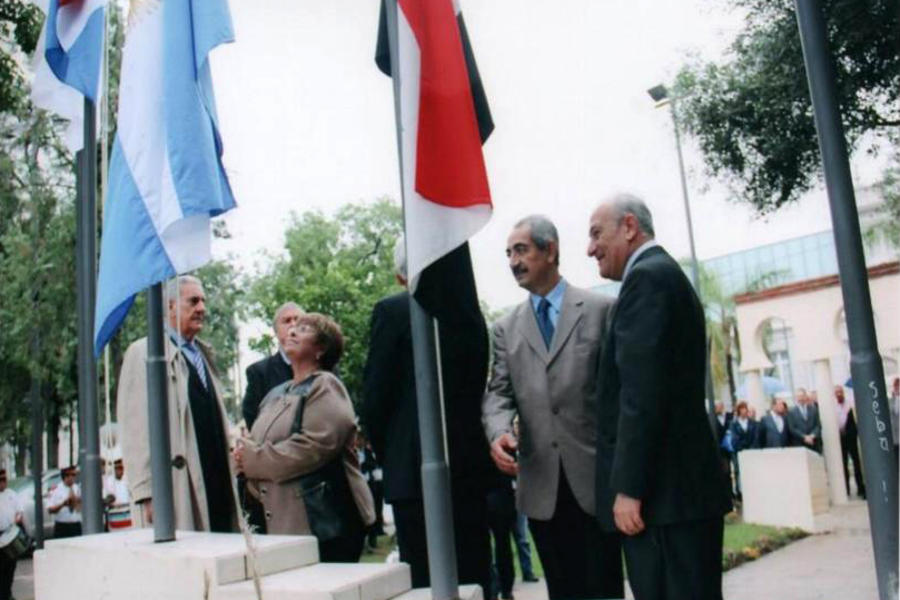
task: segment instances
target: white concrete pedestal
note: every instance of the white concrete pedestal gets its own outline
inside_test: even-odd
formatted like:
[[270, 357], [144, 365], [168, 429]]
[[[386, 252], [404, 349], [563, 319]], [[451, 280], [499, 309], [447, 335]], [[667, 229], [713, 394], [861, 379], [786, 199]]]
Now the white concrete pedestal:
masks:
[[810, 532], [815, 532], [815, 516], [827, 512], [829, 505], [829, 496], [823, 458], [819, 455], [805, 448], [793, 447], [742, 451], [738, 454], [743, 498], [743, 518], [745, 522], [776, 526], [797, 527]]
[[[57, 600], [119, 598], [133, 600], [248, 600], [256, 598], [248, 569], [244, 539], [238, 534], [221, 534], [178, 531], [174, 542], [155, 544], [151, 529], [137, 529], [127, 531], [48, 541], [44, 550], [36, 552], [34, 557], [35, 597], [41, 600]], [[257, 536], [257, 567], [262, 579], [264, 600], [386, 600], [407, 592], [411, 587], [409, 569], [406, 564], [319, 564], [316, 539], [308, 536]]]

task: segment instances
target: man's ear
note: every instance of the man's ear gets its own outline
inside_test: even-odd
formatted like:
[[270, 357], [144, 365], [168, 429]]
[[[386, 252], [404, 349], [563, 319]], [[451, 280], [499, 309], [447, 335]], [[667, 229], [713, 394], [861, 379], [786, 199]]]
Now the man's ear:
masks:
[[626, 238], [628, 242], [632, 241], [638, 236], [640, 229], [637, 219], [632, 213], [626, 213], [623, 217], [624, 223], [626, 226]]
[[548, 256], [551, 260], [551, 263], [555, 264], [559, 264], [559, 250], [558, 243], [554, 241], [550, 240], [548, 243]]

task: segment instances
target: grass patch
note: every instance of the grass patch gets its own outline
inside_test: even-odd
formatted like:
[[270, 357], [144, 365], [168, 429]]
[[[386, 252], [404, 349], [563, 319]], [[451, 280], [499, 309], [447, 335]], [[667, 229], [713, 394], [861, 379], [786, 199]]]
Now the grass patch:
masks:
[[[755, 559], [808, 535], [805, 531], [793, 528], [783, 528], [743, 523], [737, 513], [731, 513], [725, 517], [722, 568], [723, 572]], [[366, 563], [383, 563], [397, 543], [392, 535], [379, 536], [377, 546], [373, 549], [364, 551], [360, 561]], [[529, 531], [529, 539], [531, 547], [532, 570], [537, 577], [541, 578], [545, 575], [532, 538]], [[511, 538], [516, 579], [521, 580], [521, 573], [515, 543]]]
[[743, 523], [735, 512], [726, 516], [724, 532], [722, 567], [723, 572], [755, 559], [804, 537], [810, 534], [800, 529], [792, 528], [783, 528]]

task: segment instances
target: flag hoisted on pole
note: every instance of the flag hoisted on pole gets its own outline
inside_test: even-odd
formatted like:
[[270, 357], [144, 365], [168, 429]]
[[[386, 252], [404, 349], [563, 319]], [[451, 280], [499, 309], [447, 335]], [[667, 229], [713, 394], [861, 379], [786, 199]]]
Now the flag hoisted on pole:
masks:
[[85, 97], [96, 105], [100, 90], [103, 56], [103, 43], [106, 0], [50, 0], [36, 1], [47, 15], [35, 55], [34, 64], [35, 75], [31, 94], [34, 104], [69, 120], [65, 136], [66, 146], [74, 153], [83, 148], [83, 114]]
[[464, 360], [473, 367], [463, 376], [480, 381], [480, 389], [487, 377], [488, 339], [478, 300], [467, 241], [490, 220], [492, 208], [482, 145], [494, 127], [458, 3], [451, 0], [382, 0], [375, 64], [393, 80], [411, 306], [411, 321], [422, 466], [421, 470], [432, 599], [443, 600], [459, 597], [448, 462], [444, 427], [445, 405], [481, 399], [449, 397], [442, 388], [441, 366]]
[[487, 223], [492, 211], [487, 175], [481, 148], [494, 126], [458, 3], [447, 0], [432, 2], [417, 0], [399, 0], [397, 27], [398, 56], [396, 66], [391, 61], [385, 10], [383, 4], [375, 63], [388, 76], [395, 72], [399, 79], [399, 119], [401, 163], [410, 289], [418, 289], [419, 277], [427, 267], [463, 244]]
[[44, 5], [46, 17], [37, 51], [32, 96], [35, 105], [52, 111], [70, 120], [65, 138], [66, 144], [77, 157], [76, 242], [76, 300], [78, 343], [78, 390], [79, 460], [82, 470], [82, 510], [84, 531], [89, 534], [101, 532], [103, 528], [99, 447], [97, 424], [97, 379], [96, 364], [91, 352], [93, 323], [90, 315], [94, 305], [96, 272], [96, 103], [100, 93], [104, 48], [106, 0], [52, 0]]
[[225, 0], [185, 0], [176, 2], [148, 0], [131, 4], [121, 67], [117, 132], [111, 158], [108, 195], [105, 208], [95, 320], [94, 347], [98, 355], [125, 318], [136, 294], [146, 287], [201, 266], [211, 259], [210, 219], [236, 206], [221, 160], [223, 148], [218, 128], [208, 54], [214, 47], [234, 39], [230, 14]]

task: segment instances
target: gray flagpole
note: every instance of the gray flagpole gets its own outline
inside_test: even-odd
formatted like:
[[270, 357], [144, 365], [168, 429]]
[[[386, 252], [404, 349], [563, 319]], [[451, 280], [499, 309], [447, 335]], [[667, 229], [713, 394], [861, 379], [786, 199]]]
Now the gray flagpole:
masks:
[[148, 287], [147, 294], [148, 339], [147, 346], [147, 393], [149, 417], [148, 435], [151, 457], [151, 485], [154, 537], [154, 542], [166, 542], [175, 540], [175, 528], [171, 454], [166, 374], [165, 341], [163, 322], [164, 305], [161, 282]]
[[835, 76], [828, 49], [825, 24], [819, 0], [796, 0], [798, 23], [830, 205], [851, 355], [851, 371], [858, 415], [858, 427], [867, 483], [869, 516], [880, 600], [897, 598], [898, 579], [898, 466], [893, 454], [893, 444], [883, 367], [878, 350], [861, 236], [847, 152], [836, 94]]
[[[436, 349], [436, 323], [410, 293], [410, 312], [422, 464], [421, 470], [430, 580], [433, 600], [451, 600], [459, 597], [449, 471], [445, 447], [439, 383], [439, 366]], [[405, 210], [406, 201], [403, 182], [403, 165], [398, 33], [397, 0], [385, 0], [390, 50], [401, 186], [401, 192], [404, 196], [404, 226], [408, 226]]]
[[[40, 393], [40, 379], [36, 371], [31, 374], [31, 386], [30, 393], [32, 424], [32, 473], [34, 484], [34, 540], [36, 549], [42, 549], [44, 545], [43, 496], [42, 488], [43, 470], [43, 434], [44, 428], [42, 399]], [[31, 344], [31, 354], [36, 368], [39, 357], [40, 342], [38, 329], [32, 331]]]
[[80, 153], [78, 176], [77, 226], [76, 243], [78, 338], [78, 381], [79, 419], [82, 507], [83, 530], [87, 534], [103, 532], [99, 444], [97, 388], [97, 372], [93, 349], [93, 340], [97, 252], [96, 247], [97, 224], [96, 217], [96, 135], [94, 103], [85, 97], [84, 104], [84, 146]]

